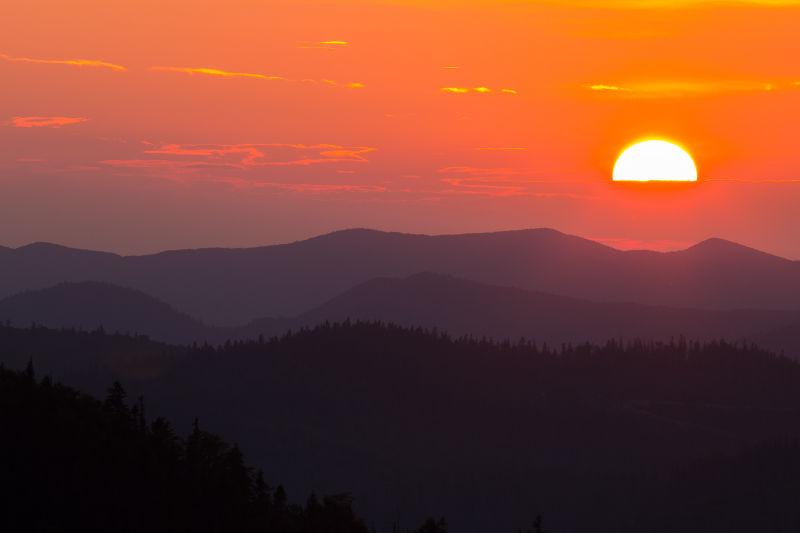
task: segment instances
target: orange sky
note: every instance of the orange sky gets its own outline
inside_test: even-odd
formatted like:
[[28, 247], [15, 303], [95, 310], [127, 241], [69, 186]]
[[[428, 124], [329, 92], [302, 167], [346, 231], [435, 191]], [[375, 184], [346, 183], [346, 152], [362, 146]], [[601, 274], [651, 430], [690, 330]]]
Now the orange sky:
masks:
[[[180, 247], [253, 245], [290, 240], [356, 225], [428, 234], [547, 226], [626, 247], [675, 248], [713, 235], [727, 238], [800, 260], [800, 38], [800, 1], [609, 0], [393, 1], [351, 0], [106, 1], [12, 0], [3, 3], [0, 43], [0, 244], [15, 246], [38, 240], [131, 253]], [[654, 136], [674, 139], [693, 152], [702, 180], [695, 186], [623, 186], [609, 182], [618, 151], [637, 139]]]

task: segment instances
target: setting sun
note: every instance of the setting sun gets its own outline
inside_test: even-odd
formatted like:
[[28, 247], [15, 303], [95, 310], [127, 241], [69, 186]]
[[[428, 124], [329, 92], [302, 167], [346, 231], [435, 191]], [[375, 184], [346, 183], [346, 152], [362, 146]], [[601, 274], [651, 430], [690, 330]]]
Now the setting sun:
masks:
[[696, 182], [698, 178], [697, 170], [694, 161], [688, 152], [676, 144], [660, 140], [650, 140], [640, 142], [626, 149], [617, 160], [613, 173], [613, 181], [640, 182], [664, 181], [683, 182]]

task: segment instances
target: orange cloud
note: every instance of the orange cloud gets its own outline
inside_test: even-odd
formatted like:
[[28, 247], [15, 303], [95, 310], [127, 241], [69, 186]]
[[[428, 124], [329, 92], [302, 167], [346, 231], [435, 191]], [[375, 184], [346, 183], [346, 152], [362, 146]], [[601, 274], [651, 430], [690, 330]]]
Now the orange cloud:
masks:
[[55, 116], [51, 117], [33, 116], [28, 117], [14, 117], [5, 124], [19, 128], [35, 128], [44, 127], [57, 128], [65, 126], [79, 124], [88, 121], [88, 118], [78, 117], [67, 117]]
[[316, 43], [300, 45], [298, 48], [303, 49], [332, 50], [333, 50], [350, 46], [351, 43], [349, 41], [341, 40], [327, 40]]
[[358, 82], [341, 83], [337, 81], [329, 79], [314, 80], [312, 79], [307, 79], [303, 82], [318, 83], [329, 86], [334, 87], [341, 87], [349, 89], [362, 89], [366, 87], [365, 84]]
[[599, 93], [604, 93], [621, 97], [636, 98], [669, 98], [699, 96], [706, 96], [726, 93], [769, 92], [791, 88], [791, 84], [783, 84], [771, 82], [749, 81], [726, 81], [661, 81], [641, 82], [625, 84], [595, 84], [582, 86], [584, 89]]
[[242, 185], [257, 188], [269, 188], [282, 190], [297, 193], [315, 194], [334, 193], [383, 193], [388, 191], [386, 187], [369, 185], [339, 184], [290, 183], [249, 181], [246, 180]]
[[[466, 94], [471, 93], [486, 94], [490, 94], [494, 92], [492, 88], [481, 86], [472, 88], [466, 87], [445, 87], [441, 88], [442, 93], [455, 94]], [[517, 90], [504, 88], [497, 91], [501, 94], [510, 95], [516, 95], [518, 94]]]
[[0, 54], [0, 59], [11, 62], [36, 64], [55, 65], [61, 65], [78, 67], [99, 68], [115, 71], [127, 71], [126, 67], [120, 65], [98, 60], [80, 59], [46, 59], [22, 57], [15, 57], [4, 54]]
[[206, 76], [224, 78], [237, 78], [261, 80], [274, 81], [281, 81], [299, 83], [310, 83], [314, 84], [318, 83], [335, 87], [340, 87], [348, 89], [361, 89], [365, 88], [365, 84], [358, 82], [340, 83], [334, 80], [328, 79], [317, 80], [313, 79], [293, 80], [280, 76], [257, 73], [230, 71], [212, 68], [169, 67], [159, 66], [149, 68], [153, 71], [181, 73], [184, 74]]
[[446, 87], [441, 89], [442, 92], [454, 94], [465, 94], [470, 92], [470, 88], [454, 87]]
[[191, 75], [201, 75], [226, 78], [246, 78], [264, 80], [285, 80], [285, 77], [256, 73], [238, 72], [228, 71], [211, 68], [197, 68], [175, 67], [158, 67], [151, 67], [151, 70], [156, 71], [183, 73]]
[[451, 187], [444, 193], [494, 197], [521, 197], [586, 199], [592, 197], [567, 191], [541, 191], [533, 189], [544, 185], [557, 186], [560, 182], [554, 180], [543, 178], [536, 172], [529, 169], [517, 168], [487, 168], [463, 166], [441, 168], [438, 172], [446, 176], [440, 180]]
[[370, 147], [351, 147], [329, 144], [312, 145], [272, 143], [266, 144], [206, 145], [184, 144], [169, 144], [144, 150], [144, 156], [158, 156], [153, 158], [108, 159], [99, 162], [104, 165], [124, 170], [140, 172], [159, 178], [169, 179], [196, 178], [217, 181], [227, 181], [237, 179], [261, 182], [261, 176], [254, 179], [248, 179], [252, 172], [260, 169], [271, 168], [306, 167], [321, 165], [363, 164], [369, 162], [365, 155], [376, 150]]

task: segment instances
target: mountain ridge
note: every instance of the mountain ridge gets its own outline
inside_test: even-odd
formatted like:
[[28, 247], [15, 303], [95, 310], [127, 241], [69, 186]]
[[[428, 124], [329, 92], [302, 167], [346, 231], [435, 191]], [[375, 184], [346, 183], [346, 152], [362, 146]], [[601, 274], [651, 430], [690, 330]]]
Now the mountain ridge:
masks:
[[253, 248], [177, 250], [152, 255], [124, 256], [41, 244], [3, 252], [0, 264], [0, 298], [28, 289], [42, 289], [63, 282], [99, 281], [137, 289], [211, 325], [233, 326], [266, 316], [296, 316], [315, 308], [360, 283], [379, 277], [405, 277], [426, 270], [492, 285], [509, 286], [593, 301], [626, 302], [687, 308], [800, 310], [800, 264], [724, 240], [709, 240], [679, 252], [624, 251], [590, 240], [547, 229], [427, 236], [353, 228], [291, 243]]
[[456, 336], [488, 337], [497, 340], [525, 338], [554, 345], [565, 343], [603, 342], [613, 338], [644, 339], [668, 342], [672, 338], [749, 340], [800, 358], [800, 337], [791, 334], [791, 327], [800, 322], [800, 312], [751, 310], [717, 311], [651, 306], [628, 302], [596, 302], [513, 287], [492, 286], [443, 274], [424, 272], [402, 278], [375, 278], [354, 286], [316, 308], [291, 318], [260, 318], [238, 326], [224, 327], [208, 325], [141, 291], [98, 282], [64, 283], [46, 289], [23, 292], [0, 300], [0, 320], [8, 320], [18, 327], [34, 323], [55, 328], [94, 330], [101, 327], [110, 332], [127, 332], [146, 335], [158, 341], [185, 345], [199, 343], [221, 344], [229, 340], [266, 338], [328, 322], [351, 320], [377, 320], [409, 327], [436, 328]]
[[708, 238], [682, 249], [665, 251], [646, 248], [624, 249], [617, 248], [594, 239], [571, 234], [550, 227], [527, 228], [481, 232], [430, 234], [379, 230], [365, 227], [354, 227], [337, 230], [306, 238], [291, 241], [249, 246], [217, 246], [167, 249], [143, 254], [121, 254], [105, 250], [69, 246], [49, 241], [36, 241], [15, 247], [0, 245], [0, 250], [19, 251], [43, 249], [102, 254], [125, 259], [157, 256], [163, 254], [189, 252], [246, 251], [288, 246], [323, 240], [346, 235], [359, 236], [390, 236], [435, 238], [460, 238], [482, 236], [517, 235], [527, 234], [556, 235], [594, 244], [599, 248], [603, 248], [622, 253], [650, 252], [656, 254], [667, 254], [684, 252], [694, 249], [701, 249], [711, 245], [716, 245], [740, 248], [793, 262], [797, 261], [731, 240], [717, 237]]

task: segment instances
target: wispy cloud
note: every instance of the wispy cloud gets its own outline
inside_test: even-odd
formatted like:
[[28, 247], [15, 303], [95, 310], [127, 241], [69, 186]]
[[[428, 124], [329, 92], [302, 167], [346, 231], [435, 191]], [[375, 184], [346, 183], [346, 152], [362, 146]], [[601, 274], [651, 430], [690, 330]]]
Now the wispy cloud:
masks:
[[156, 66], [150, 68], [150, 70], [160, 72], [170, 72], [191, 75], [204, 76], [233, 79], [247, 79], [273, 81], [279, 81], [295, 83], [305, 83], [318, 84], [349, 89], [362, 89], [366, 87], [365, 84], [358, 82], [348, 82], [344, 83], [329, 79], [308, 79], [296, 80], [277, 75], [266, 74], [262, 73], [231, 71], [213, 68], [194, 67]]
[[16, 57], [0, 53], [0, 59], [10, 62], [49, 65], [59, 65], [77, 67], [106, 69], [114, 71], [125, 71], [128, 69], [121, 65], [98, 60], [86, 59], [50, 59], [23, 57]]
[[591, 196], [580, 194], [565, 190], [553, 190], [543, 191], [538, 189], [545, 185], [551, 188], [560, 186], [563, 182], [545, 178], [534, 170], [522, 168], [492, 168], [465, 166], [454, 166], [439, 169], [438, 173], [443, 176], [440, 181], [451, 187], [444, 192], [451, 194], [458, 194], [499, 198], [517, 197], [584, 199], [591, 198]]
[[14, 117], [5, 124], [17, 128], [59, 128], [65, 126], [80, 124], [89, 120], [88, 118], [80, 117], [46, 116], [29, 116], [25, 117]]
[[529, 148], [519, 147], [482, 147], [475, 150], [486, 152], [520, 152], [527, 151]]
[[351, 43], [345, 40], [334, 39], [332, 40], [327, 40], [309, 44], [307, 43], [297, 47], [301, 49], [322, 50], [333, 50], [345, 48], [349, 47]]
[[335, 80], [327, 79], [316, 80], [312, 79], [306, 79], [302, 82], [311, 83], [315, 83], [324, 85], [332, 87], [339, 87], [349, 89], [362, 89], [366, 87], [366, 85], [362, 83], [358, 82], [347, 82], [343, 83]]
[[625, 98], [667, 98], [696, 97], [727, 93], [744, 93], [773, 92], [794, 88], [792, 83], [752, 81], [648, 81], [631, 83], [613, 84], [605, 83], [584, 85], [583, 89], [596, 93]]
[[212, 68], [167, 67], [161, 66], [151, 67], [152, 71], [172, 72], [193, 75], [200, 75], [227, 78], [245, 78], [263, 80], [286, 80], [281, 76], [263, 74], [259, 73], [255, 73], [228, 71]]
[[263, 183], [266, 176], [261, 171], [271, 168], [284, 169], [327, 165], [338, 166], [368, 163], [367, 155], [376, 150], [371, 147], [351, 147], [333, 144], [294, 144], [272, 143], [268, 144], [168, 144], [157, 146], [148, 145], [139, 157], [120, 159], [107, 159], [99, 162], [105, 166], [115, 168], [127, 174], [144, 175], [156, 178], [182, 181], [199, 179], [208, 181], [243, 180]]
[[442, 93], [462, 95], [473, 93], [485, 95], [495, 93], [507, 95], [518, 95], [517, 90], [505, 88], [497, 90], [484, 86], [479, 86], [475, 87], [444, 87], [440, 89]]
[[352, 193], [364, 194], [371, 193], [384, 193], [389, 191], [386, 187], [373, 185], [366, 185], [343, 183], [297, 183], [266, 181], [257, 181], [242, 179], [227, 179], [218, 181], [237, 188], [252, 189], [272, 189], [294, 193], [321, 195], [319, 194]]

